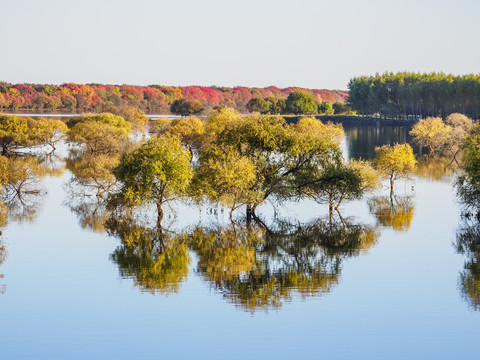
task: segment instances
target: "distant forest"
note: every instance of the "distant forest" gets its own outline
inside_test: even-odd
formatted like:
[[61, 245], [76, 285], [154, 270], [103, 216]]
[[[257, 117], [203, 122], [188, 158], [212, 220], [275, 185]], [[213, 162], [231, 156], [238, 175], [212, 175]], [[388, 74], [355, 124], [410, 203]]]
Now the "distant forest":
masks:
[[272, 86], [264, 88], [232, 87], [214, 87], [192, 86], [178, 87], [154, 85], [148, 86], [113, 85], [91, 84], [84, 85], [69, 83], [58, 86], [54, 85], [28, 84], [13, 84], [0, 82], [0, 110], [19, 111], [23, 110], [42, 111], [91, 112], [99, 112], [107, 110], [112, 107], [133, 106], [147, 113], [169, 114], [171, 105], [175, 100], [184, 99], [190, 99], [200, 101], [204, 110], [208, 111], [217, 106], [226, 106], [235, 108], [242, 112], [246, 110], [247, 103], [253, 98], [279, 98], [286, 99], [290, 93], [301, 90], [313, 96], [316, 102], [329, 101], [333, 103], [345, 103], [348, 96], [348, 91], [334, 90], [304, 89], [291, 87], [282, 89]]
[[445, 117], [452, 113], [462, 113], [474, 118], [478, 118], [480, 114], [480, 75], [466, 75], [462, 76], [440, 73], [428, 73], [424, 74], [407, 72], [399, 73], [385, 73], [381, 75], [356, 77], [349, 81], [349, 96], [348, 101], [352, 109], [363, 115], [379, 115], [386, 118], [422, 118], [430, 116], [436, 116]]

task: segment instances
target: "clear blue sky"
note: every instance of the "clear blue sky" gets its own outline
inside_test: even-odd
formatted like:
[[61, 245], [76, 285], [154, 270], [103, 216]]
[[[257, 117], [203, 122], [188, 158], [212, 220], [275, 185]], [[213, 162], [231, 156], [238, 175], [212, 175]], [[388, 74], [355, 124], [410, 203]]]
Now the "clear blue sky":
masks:
[[240, 1], [218, 0], [134, 0], [0, 0], [2, 15], [0, 30], [2, 41], [0, 53], [0, 80], [14, 82], [48, 83], [59, 84], [65, 82], [90, 83], [190, 85], [300, 86], [314, 88], [346, 89], [351, 76], [388, 71], [441, 71], [459, 74], [480, 72], [480, 23], [477, 19], [480, 12], [480, 0], [445, 1], [441, 0], [392, 1], [368, 0], [363, 1], [341, 0], [244, 0]]

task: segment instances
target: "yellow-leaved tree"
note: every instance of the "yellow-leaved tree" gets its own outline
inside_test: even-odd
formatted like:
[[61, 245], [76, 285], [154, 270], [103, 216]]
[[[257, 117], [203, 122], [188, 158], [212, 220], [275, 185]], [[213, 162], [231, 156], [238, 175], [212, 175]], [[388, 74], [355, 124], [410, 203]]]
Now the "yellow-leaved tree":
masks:
[[374, 160], [374, 164], [379, 171], [390, 181], [390, 197], [393, 198], [394, 190], [394, 182], [400, 178], [408, 178], [408, 175], [414, 171], [417, 163], [411, 146], [405, 143], [401, 144], [395, 143], [393, 146], [385, 145], [375, 148], [376, 156]]

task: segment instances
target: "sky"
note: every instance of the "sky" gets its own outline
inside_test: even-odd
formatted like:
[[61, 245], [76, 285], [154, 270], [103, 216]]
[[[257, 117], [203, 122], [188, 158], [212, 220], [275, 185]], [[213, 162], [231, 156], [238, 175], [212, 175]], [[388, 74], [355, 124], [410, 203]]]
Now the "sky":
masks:
[[0, 50], [0, 81], [15, 83], [40, 83], [59, 84], [68, 82], [146, 85], [152, 84], [173, 85], [203, 85], [264, 87], [272, 85], [280, 87], [292, 86], [346, 90], [349, 79], [355, 76], [395, 71], [441, 71], [455, 74], [480, 73], [480, 23], [476, 18], [480, 12], [480, 0], [415, 0], [392, 1], [368, 0], [361, 1], [345, 0], [201, 0], [82, 0], [0, 0], [0, 32], [2, 39]]

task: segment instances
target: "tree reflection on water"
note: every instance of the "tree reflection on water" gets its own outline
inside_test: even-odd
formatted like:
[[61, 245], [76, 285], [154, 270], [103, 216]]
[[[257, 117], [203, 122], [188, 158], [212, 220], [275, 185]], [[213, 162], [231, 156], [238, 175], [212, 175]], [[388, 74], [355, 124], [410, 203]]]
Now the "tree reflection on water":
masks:
[[186, 239], [183, 235], [174, 235], [161, 228], [150, 228], [139, 224], [131, 218], [124, 217], [122, 218], [111, 218], [106, 222], [105, 226], [109, 234], [117, 237], [121, 240], [121, 244], [111, 255], [111, 260], [119, 266], [120, 275], [125, 278], [131, 278], [142, 291], [154, 294], [159, 293], [165, 295], [178, 292], [181, 284], [188, 276], [188, 265], [190, 261]]
[[229, 227], [212, 229], [198, 228], [190, 235], [190, 245], [199, 258], [197, 270], [208, 282], [230, 302], [249, 311], [277, 309], [297, 295], [304, 299], [313, 296], [321, 296], [331, 291], [338, 283], [343, 261], [366, 250], [375, 244], [379, 235], [375, 228], [351, 223], [333, 222], [321, 219], [307, 224], [291, 224], [287, 222], [277, 223], [274, 229], [258, 225], [254, 229]]
[[476, 220], [468, 217], [463, 219], [463, 222], [457, 231], [456, 236], [455, 246], [458, 253], [463, 254], [467, 256], [463, 269], [460, 273], [458, 283], [462, 296], [471, 306], [475, 310], [480, 310], [480, 223]]
[[370, 211], [376, 218], [379, 224], [386, 227], [390, 227], [397, 231], [406, 232], [409, 230], [414, 214], [415, 209], [412, 197], [408, 196], [395, 196], [389, 197], [385, 196], [381, 197], [375, 197], [369, 200], [368, 204]]
[[[2, 264], [6, 259], [7, 255], [7, 251], [5, 246], [2, 242], [2, 241], [1, 237], [0, 238], [0, 267]], [[3, 283], [2, 282], [4, 278], [4, 274], [1, 274], [0, 272], [0, 294], [1, 294], [5, 293], [6, 289], [6, 285]], [[1, 233], [0, 231], [0, 237], [1, 236]]]
[[186, 280], [190, 261], [189, 250], [193, 252], [198, 261], [194, 268], [196, 273], [208, 282], [214, 291], [222, 295], [229, 302], [248, 311], [277, 309], [297, 296], [303, 299], [314, 296], [321, 296], [329, 292], [338, 284], [343, 262], [349, 258], [363, 253], [376, 244], [379, 234], [377, 228], [354, 223], [349, 219], [331, 222], [327, 219], [321, 219], [305, 224], [277, 221], [272, 227], [266, 227], [262, 221], [209, 227], [200, 225], [177, 234], [161, 228], [142, 225], [132, 217], [108, 218], [105, 225], [108, 233], [120, 239], [121, 244], [111, 255], [111, 260], [118, 265], [121, 277], [131, 278], [141, 291], [166, 295], [178, 292], [182, 282]]

